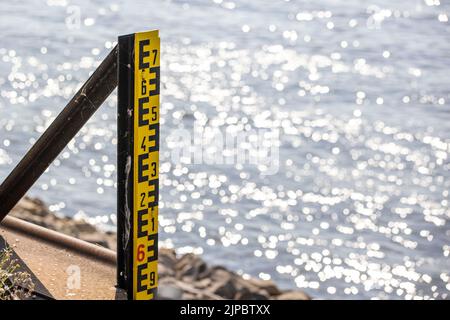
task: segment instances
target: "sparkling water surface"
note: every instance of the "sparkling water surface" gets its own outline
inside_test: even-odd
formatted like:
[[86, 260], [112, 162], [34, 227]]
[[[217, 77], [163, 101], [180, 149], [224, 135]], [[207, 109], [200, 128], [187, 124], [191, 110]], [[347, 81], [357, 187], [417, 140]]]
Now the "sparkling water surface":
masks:
[[[179, 252], [198, 252], [211, 264], [220, 264], [245, 275], [275, 280], [282, 288], [300, 288], [316, 298], [448, 299], [450, 289], [450, 230], [449, 226], [450, 150], [450, 2], [437, 0], [389, 1], [385, 0], [363, 1], [267, 1], [86, 1], [52, 0], [14, 1], [0, 2], [0, 177], [2, 181], [114, 45], [118, 35], [151, 29], [160, 29], [162, 44], [160, 203], [160, 238], [163, 245], [176, 247]], [[84, 217], [103, 228], [114, 228], [116, 220], [116, 95], [111, 96], [32, 188], [29, 193], [46, 201], [52, 211], [71, 216]], [[178, 145], [169, 138], [174, 129], [192, 130], [195, 121], [217, 130], [278, 130], [280, 167], [276, 174], [265, 176], [258, 165], [190, 164], [172, 161], [171, 153]]]

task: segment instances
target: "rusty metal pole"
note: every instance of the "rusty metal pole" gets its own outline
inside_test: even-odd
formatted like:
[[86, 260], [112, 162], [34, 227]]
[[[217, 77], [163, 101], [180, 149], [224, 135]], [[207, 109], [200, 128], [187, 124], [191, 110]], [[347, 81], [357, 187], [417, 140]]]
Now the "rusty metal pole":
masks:
[[4, 181], [0, 187], [0, 223], [11, 210], [76, 134], [117, 86], [117, 45], [108, 55], [43, 134]]

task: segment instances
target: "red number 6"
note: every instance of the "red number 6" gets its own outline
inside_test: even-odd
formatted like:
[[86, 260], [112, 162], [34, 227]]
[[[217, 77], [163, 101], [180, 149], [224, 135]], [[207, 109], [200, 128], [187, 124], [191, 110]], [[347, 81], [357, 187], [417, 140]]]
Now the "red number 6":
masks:
[[145, 254], [144, 249], [144, 245], [142, 244], [140, 244], [137, 249], [137, 260], [140, 262], [144, 260]]

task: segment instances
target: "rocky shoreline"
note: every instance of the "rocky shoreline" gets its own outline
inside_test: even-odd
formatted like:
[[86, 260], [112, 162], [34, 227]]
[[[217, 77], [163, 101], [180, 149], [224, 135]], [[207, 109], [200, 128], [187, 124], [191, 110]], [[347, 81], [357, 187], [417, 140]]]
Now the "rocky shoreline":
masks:
[[[209, 266], [198, 256], [193, 254], [177, 255], [175, 250], [166, 248], [159, 248], [159, 296], [173, 299], [221, 299], [254, 300], [279, 299], [284, 300], [309, 300], [310, 298], [307, 294], [301, 291], [290, 291], [280, 290], [273, 281], [266, 281], [253, 278], [245, 279], [239, 275], [220, 266]], [[12, 211], [11, 215], [47, 228], [70, 235], [83, 240], [115, 250], [116, 242], [116, 234], [112, 232], [104, 232], [83, 220], [78, 220], [53, 214], [41, 200], [28, 197], [24, 197]]]

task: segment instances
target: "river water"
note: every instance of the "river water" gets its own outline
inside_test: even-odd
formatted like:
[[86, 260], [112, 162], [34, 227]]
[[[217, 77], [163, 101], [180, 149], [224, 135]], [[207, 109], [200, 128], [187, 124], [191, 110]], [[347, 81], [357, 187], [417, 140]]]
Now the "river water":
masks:
[[[272, 1], [94, 1], [46, 0], [21, 1], [10, 0], [0, 2], [0, 180], [5, 177], [112, 47], [118, 35], [142, 30], [159, 29], [162, 42], [160, 238], [164, 245], [177, 247], [179, 251], [200, 253], [209, 263], [224, 265], [242, 274], [275, 280], [282, 288], [300, 288], [316, 298], [448, 299], [450, 289], [450, 212], [449, 205], [450, 173], [450, 5], [447, 1], [431, 0], [392, 1], [374, 0], [369, 3], [355, 0]], [[83, 217], [105, 228], [115, 228], [116, 162], [116, 96], [115, 92], [33, 187], [29, 194], [44, 199], [53, 211], [72, 216]], [[276, 147], [275, 170], [267, 172], [267, 166], [253, 163], [195, 163], [174, 159], [173, 152], [180, 145], [172, 136], [181, 129], [189, 133], [197, 125], [221, 132], [276, 132], [278, 137], [271, 145]], [[217, 154], [213, 141], [206, 153]], [[252, 144], [246, 144], [247, 151], [252, 151]]]

